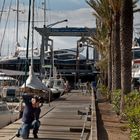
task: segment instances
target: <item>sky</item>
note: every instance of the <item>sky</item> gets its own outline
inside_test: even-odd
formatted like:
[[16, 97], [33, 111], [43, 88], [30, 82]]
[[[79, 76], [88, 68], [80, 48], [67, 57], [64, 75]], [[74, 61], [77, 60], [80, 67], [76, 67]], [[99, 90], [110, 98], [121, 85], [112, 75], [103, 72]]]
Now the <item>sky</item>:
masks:
[[[46, 22], [45, 24], [47, 25], [66, 19], [69, 21], [67, 22], [61, 23], [54, 26], [55, 27], [67, 27], [65, 26], [72, 27], [95, 27], [95, 18], [92, 14], [92, 10], [86, 2], [85, 0], [46, 0]], [[4, 9], [5, 12], [3, 13], [0, 24], [0, 35], [3, 36], [4, 32], [4, 28], [6, 28], [5, 33], [4, 39], [0, 38], [0, 39], [2, 46], [1, 51], [3, 56], [4, 55], [9, 55], [14, 54], [15, 50], [16, 42], [16, 12], [12, 10], [17, 8], [16, 7], [16, 0], [12, 0], [12, 2], [11, 8], [8, 20], [7, 27], [6, 25], [6, 21], [7, 19], [10, 2], [11, 0], [6, 0], [6, 3]], [[29, 0], [19, 0], [19, 10], [23, 12], [19, 12], [19, 23], [18, 36], [18, 40], [20, 44], [20, 46], [25, 47], [26, 47], [27, 42], [26, 37], [27, 39], [27, 26], [28, 12], [28, 8]], [[54, 49], [68, 48], [72, 48], [76, 47], [77, 41], [80, 38], [74, 37], [50, 37], [54, 42]], [[35, 0], [35, 27], [43, 27], [44, 23], [44, 0]], [[34, 34], [34, 38], [35, 44], [34, 42], [34, 47], [40, 47], [41, 41], [41, 37], [35, 30]], [[0, 4], [0, 9], [2, 9], [2, 1]]]
[[[46, 22], [45, 24], [47, 25], [66, 19], [69, 21], [59, 24], [58, 24], [53, 27], [87, 27], [91, 28], [95, 27], [95, 18], [92, 14], [93, 11], [91, 7], [87, 4], [85, 0], [46, 0]], [[4, 7], [4, 11], [5, 11], [2, 16], [0, 24], [0, 34], [1, 38], [0, 39], [1, 54], [4, 55], [13, 55], [15, 51], [16, 41], [16, 13], [14, 9], [16, 9], [16, 1], [18, 0], [12, 0], [10, 12], [7, 24], [6, 23], [9, 7], [11, 0], [5, 0], [6, 2]], [[29, 0], [19, 0], [19, 10], [22, 12], [19, 12], [19, 22], [18, 37], [18, 41], [20, 44], [20, 46], [26, 48], [27, 40], [26, 41], [27, 35], [27, 28], [28, 12], [28, 8]], [[71, 48], [75, 48], [77, 43], [77, 40], [80, 38], [74, 37], [50, 37], [54, 42], [54, 49]], [[35, 0], [35, 21], [34, 23], [36, 27], [43, 27], [44, 23], [44, 0]], [[134, 15], [134, 34], [135, 36], [139, 36], [140, 20], [139, 15], [140, 17], [140, 13], [138, 13]], [[41, 37], [35, 30], [34, 35], [34, 48], [38, 47], [39, 48], [41, 44]], [[4, 0], [0, 0], [0, 9], [2, 9], [2, 4]], [[30, 48], [31, 46], [31, 40], [29, 46]], [[31, 34], [31, 29], [30, 32]], [[5, 31], [5, 36], [4, 34]]]

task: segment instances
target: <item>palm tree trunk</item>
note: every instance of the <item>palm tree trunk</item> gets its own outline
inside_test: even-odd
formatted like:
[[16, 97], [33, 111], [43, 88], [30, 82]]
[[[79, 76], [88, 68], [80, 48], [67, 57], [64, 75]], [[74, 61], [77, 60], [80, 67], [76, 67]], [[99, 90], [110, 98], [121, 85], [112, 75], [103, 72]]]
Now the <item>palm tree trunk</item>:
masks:
[[129, 93], [131, 90], [131, 63], [132, 59], [131, 52], [132, 43], [133, 31], [133, 9], [132, 0], [122, 0], [121, 6], [121, 83], [122, 87], [121, 100], [120, 109], [120, 113], [122, 113], [124, 109], [124, 95]]
[[112, 60], [111, 47], [112, 47], [111, 44], [112, 36], [111, 38], [112, 34], [112, 27], [111, 30], [109, 34], [109, 38], [110, 42], [109, 40], [108, 53], [108, 85], [109, 99], [110, 103], [111, 102], [111, 98], [112, 84]]
[[111, 56], [112, 58], [111, 49], [111, 31], [109, 34], [109, 38], [110, 42], [108, 48], [108, 90], [111, 91], [112, 85], [111, 87], [112, 83], [112, 61], [110, 60], [112, 60]]
[[116, 14], [114, 16], [115, 22], [113, 28], [114, 26], [113, 31], [113, 51], [114, 53], [113, 58], [114, 56], [113, 61], [113, 77], [112, 86], [112, 90], [121, 89], [121, 56], [120, 52], [121, 54], [120, 49], [120, 12], [116, 12]]

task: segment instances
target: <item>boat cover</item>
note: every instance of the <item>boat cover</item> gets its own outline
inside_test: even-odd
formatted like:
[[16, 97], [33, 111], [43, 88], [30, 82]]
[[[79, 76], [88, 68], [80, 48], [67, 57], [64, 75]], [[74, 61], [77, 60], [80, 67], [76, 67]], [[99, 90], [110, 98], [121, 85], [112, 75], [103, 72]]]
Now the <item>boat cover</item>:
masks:
[[47, 90], [49, 89], [45, 86], [46, 85], [41, 82], [41, 81], [35, 74], [32, 67], [30, 65], [29, 74], [29, 75], [26, 81], [26, 83], [24, 83], [21, 87], [22, 89], [23, 87], [23, 89], [27, 87], [28, 88], [39, 90]]

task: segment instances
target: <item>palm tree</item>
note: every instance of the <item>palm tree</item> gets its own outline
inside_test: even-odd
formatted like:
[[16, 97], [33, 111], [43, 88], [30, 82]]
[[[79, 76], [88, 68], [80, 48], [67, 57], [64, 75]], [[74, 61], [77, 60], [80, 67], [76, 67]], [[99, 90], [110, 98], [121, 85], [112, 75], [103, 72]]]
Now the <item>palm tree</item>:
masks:
[[100, 62], [96, 62], [96, 66], [101, 70], [99, 71], [103, 74], [99, 76], [101, 76], [102, 83], [105, 85], [108, 83], [106, 83], [107, 77], [107, 68], [108, 64], [107, 66], [108, 54], [108, 41], [109, 43], [108, 38], [106, 35], [107, 33], [107, 28], [104, 26], [103, 26], [99, 28], [98, 27], [97, 25], [96, 31], [96, 35], [91, 38], [88, 38], [88, 41], [89, 39], [92, 45], [93, 43], [93, 45], [99, 53], [101, 58], [99, 61]]
[[[110, 40], [110, 44], [108, 47], [108, 84], [109, 90], [120, 89], [121, 87], [121, 70], [120, 50], [120, 10], [121, 0], [116, 1], [112, 0], [102, 0], [98, 1], [94, 0], [90, 0], [89, 3], [89, 4], [96, 12], [95, 16], [100, 19], [101, 19], [101, 22], [106, 25], [109, 30], [108, 29]], [[114, 24], [112, 24], [112, 18], [114, 18]], [[111, 84], [109, 83], [112, 83], [112, 89], [110, 86]], [[112, 64], [112, 68], [111, 66]], [[112, 76], [112, 80], [111, 78]]]
[[[108, 0], [102, 0], [98, 1], [94, 0], [90, 0], [86, 2], [94, 9], [94, 11], [93, 15], [95, 15], [99, 24], [97, 24], [97, 30], [99, 30], [99, 28], [102, 28], [102, 26], [106, 26], [107, 31], [105, 36], [108, 37], [107, 33], [108, 34], [111, 36], [109, 36], [111, 39], [112, 21], [111, 16], [110, 9], [109, 5]], [[107, 58], [108, 62], [108, 89], [111, 90], [111, 85], [112, 81], [110, 80], [112, 80], [111, 61], [112, 60], [111, 57], [111, 45], [107, 44], [109, 45], [104, 45], [106, 46], [106, 50], [108, 50], [106, 56], [108, 56], [108, 60]], [[98, 35], [101, 35], [104, 34], [104, 30], [100, 30], [100, 34], [99, 33], [98, 31]], [[100, 38], [98, 36], [97, 38], [97, 33], [95, 37], [94, 35], [94, 41], [96, 37], [96, 40]], [[103, 41], [99, 40], [97, 41], [101, 41], [100, 43], [104, 44], [103, 42], [105, 41], [101, 40]], [[109, 37], [108, 40], [109, 42]]]
[[133, 31], [133, 1], [131, 0], [124, 0], [122, 1], [121, 2], [121, 73], [122, 85], [121, 98], [120, 113], [124, 112], [123, 111], [124, 103], [124, 95], [129, 93], [131, 90], [131, 63], [132, 59], [131, 52], [132, 43]]
[[[107, 64], [110, 64], [116, 62], [118, 59], [118, 61], [113, 67], [114, 71], [113, 72], [117, 75], [114, 75], [113, 83], [114, 83], [113, 88], [116, 89], [119, 87], [120, 89], [120, 81], [122, 86], [121, 105], [121, 112], [123, 109], [123, 105], [124, 103], [123, 96], [131, 91], [131, 54], [132, 38], [133, 16], [133, 12], [135, 12], [140, 11], [139, 9], [136, 9], [136, 2], [137, 4], [138, 0], [133, 0], [135, 1], [129, 0], [130, 1], [124, 0], [126, 1], [117, 0], [119, 1], [113, 0], [108, 0], [110, 7], [107, 8], [110, 9], [110, 16], [113, 15], [111, 16], [109, 21], [108, 17], [108, 12], [105, 12], [106, 8], [106, 6], [105, 1], [107, 4], [107, 0], [91, 0], [87, 3], [95, 10], [95, 14], [94, 15], [99, 19], [101, 23], [107, 26], [109, 28], [110, 38], [110, 46], [108, 50], [108, 57], [109, 55], [111, 53], [113, 53], [113, 57], [114, 58], [110, 57], [107, 58], [112, 58], [107, 61], [109, 62], [110, 61], [112, 62]], [[121, 48], [117, 46], [120, 46], [120, 42], [119, 44], [120, 38], [119, 36], [120, 32], [120, 16], [121, 18]], [[115, 20], [114, 24], [112, 25], [111, 20], [112, 18], [113, 16]], [[115, 47], [113, 48], [111, 43], [112, 41], [114, 42], [113, 46]], [[121, 59], [121, 70], [120, 67], [120, 57]], [[111, 47], [113, 51], [112, 52], [109, 52], [111, 49]], [[119, 74], [117, 74], [118, 68], [119, 70]], [[121, 78], [120, 75], [120, 69], [121, 71]], [[113, 31], [112, 33], [112, 28], [113, 26]], [[120, 50], [121, 52], [121, 57], [120, 54]], [[117, 83], [117, 85], [114, 84]], [[109, 26], [106, 25], [111, 25]], [[96, 38], [97, 39], [100, 37]], [[111, 71], [110, 74], [111, 76]]]

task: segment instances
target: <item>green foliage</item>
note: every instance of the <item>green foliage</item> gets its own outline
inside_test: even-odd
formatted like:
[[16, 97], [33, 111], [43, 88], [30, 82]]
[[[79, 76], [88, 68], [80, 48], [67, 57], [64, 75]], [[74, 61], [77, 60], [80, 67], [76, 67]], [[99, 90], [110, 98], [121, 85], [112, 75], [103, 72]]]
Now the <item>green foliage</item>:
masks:
[[[125, 103], [124, 112], [124, 116], [127, 120], [128, 121], [131, 134], [131, 140], [140, 140], [140, 93], [136, 91], [134, 91], [129, 94], [125, 96]], [[112, 92], [112, 101], [113, 107], [117, 114], [119, 114], [120, 108], [121, 92], [121, 90], [116, 90]]]
[[131, 140], [140, 140], [140, 93], [136, 91], [134, 91], [132, 92], [125, 97], [125, 109], [124, 113], [126, 116], [129, 123], [129, 125], [131, 132]]
[[120, 112], [120, 106], [121, 94], [121, 90], [119, 89], [112, 92], [112, 101], [113, 107], [116, 113], [119, 114]]
[[99, 90], [101, 94], [105, 97], [109, 96], [108, 95], [108, 90], [106, 86], [104, 85], [100, 85], [98, 88], [98, 92]]

